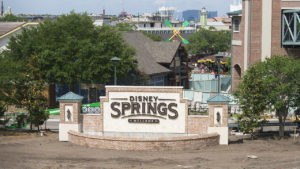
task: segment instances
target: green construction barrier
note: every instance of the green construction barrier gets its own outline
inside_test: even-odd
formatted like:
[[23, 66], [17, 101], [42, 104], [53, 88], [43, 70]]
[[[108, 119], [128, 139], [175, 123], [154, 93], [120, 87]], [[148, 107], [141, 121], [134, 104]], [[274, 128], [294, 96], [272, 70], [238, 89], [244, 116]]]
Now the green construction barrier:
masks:
[[8, 129], [26, 128], [27, 127], [27, 123], [26, 118], [23, 122], [23, 125], [22, 126], [18, 126], [17, 118], [19, 115], [23, 115], [26, 113], [22, 112], [11, 112], [5, 115], [6, 120], [7, 119], [10, 119], [6, 125], [5, 128]]
[[[44, 110], [50, 114], [48, 115], [59, 115], [60, 113], [60, 109], [58, 108], [53, 108], [55, 109], [52, 109]], [[86, 107], [100, 107], [100, 102], [96, 102], [97, 103], [84, 104], [83, 103], [81, 107], [83, 108]]]

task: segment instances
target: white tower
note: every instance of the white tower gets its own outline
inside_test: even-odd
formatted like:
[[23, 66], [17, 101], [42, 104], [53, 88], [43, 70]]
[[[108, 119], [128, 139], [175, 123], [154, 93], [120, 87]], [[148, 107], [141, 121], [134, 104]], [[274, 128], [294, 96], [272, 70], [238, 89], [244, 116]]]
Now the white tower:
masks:
[[231, 0], [230, 8], [230, 12], [240, 10], [242, 10], [242, 0]]

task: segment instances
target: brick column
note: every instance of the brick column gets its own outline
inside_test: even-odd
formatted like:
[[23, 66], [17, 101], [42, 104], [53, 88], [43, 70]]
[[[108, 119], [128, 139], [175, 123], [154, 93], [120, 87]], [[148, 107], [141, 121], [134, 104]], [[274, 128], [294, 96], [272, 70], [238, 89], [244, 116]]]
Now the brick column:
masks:
[[208, 133], [217, 133], [220, 135], [220, 139], [219, 143], [225, 145], [229, 144], [228, 143], [228, 105], [230, 101], [228, 98], [220, 94], [218, 94], [211, 97], [207, 100], [208, 104], [209, 112], [209, 120]]
[[81, 106], [83, 97], [75, 94], [75, 93], [70, 92], [58, 98], [60, 105], [60, 115], [59, 134], [59, 141], [68, 141], [68, 132], [71, 130], [78, 132], [82, 132], [82, 126], [80, 116], [81, 110]]

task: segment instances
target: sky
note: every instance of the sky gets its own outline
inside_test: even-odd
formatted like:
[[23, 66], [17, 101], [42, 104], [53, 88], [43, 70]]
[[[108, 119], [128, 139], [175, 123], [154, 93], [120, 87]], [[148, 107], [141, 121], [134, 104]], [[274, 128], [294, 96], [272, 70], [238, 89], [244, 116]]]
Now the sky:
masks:
[[157, 11], [159, 7], [165, 6], [168, 7], [175, 7], [179, 13], [184, 10], [193, 9], [200, 9], [205, 6], [208, 11], [218, 11], [218, 16], [223, 16], [229, 11], [229, 7], [231, 0], [3, 0], [5, 9], [6, 12], [8, 5], [14, 14], [18, 14], [22, 13], [27, 14], [64, 14], [68, 13], [72, 10], [79, 13], [84, 12], [90, 13], [101, 14], [104, 7], [106, 10], [106, 14], [118, 14], [124, 10], [130, 14], [152, 13]]

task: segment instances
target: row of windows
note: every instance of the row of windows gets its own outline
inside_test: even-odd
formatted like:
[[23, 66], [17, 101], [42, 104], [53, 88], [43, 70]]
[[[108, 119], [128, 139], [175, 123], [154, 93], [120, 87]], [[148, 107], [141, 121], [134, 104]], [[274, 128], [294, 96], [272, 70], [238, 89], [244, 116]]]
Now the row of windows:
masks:
[[[149, 27], [153, 28], [155, 27], [162, 27], [160, 28], [164, 27], [168, 27], [167, 26], [161, 23], [160, 26], [158, 26], [158, 24], [155, 25], [155, 23], [152, 23], [148, 24], [143, 24], [143, 25], [144, 28]], [[180, 27], [183, 25], [179, 24], [172, 24], [173, 27]], [[141, 26], [142, 26], [142, 25], [138, 25]]]
[[[157, 31], [146, 31], [147, 33], [154, 34], [171, 34], [174, 32], [172, 30], [166, 31], [159, 30]], [[180, 33], [193, 33], [196, 31], [194, 30], [181, 30]]]

